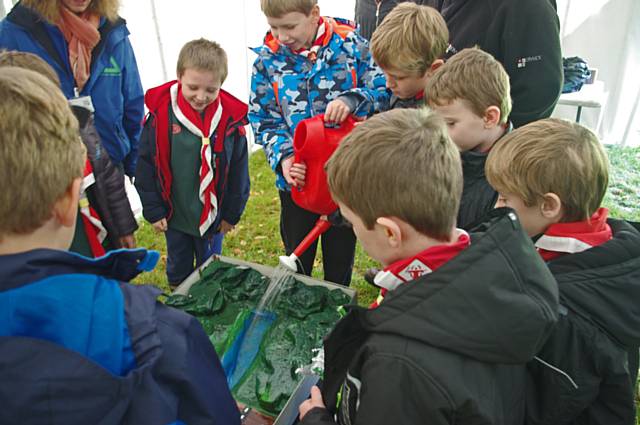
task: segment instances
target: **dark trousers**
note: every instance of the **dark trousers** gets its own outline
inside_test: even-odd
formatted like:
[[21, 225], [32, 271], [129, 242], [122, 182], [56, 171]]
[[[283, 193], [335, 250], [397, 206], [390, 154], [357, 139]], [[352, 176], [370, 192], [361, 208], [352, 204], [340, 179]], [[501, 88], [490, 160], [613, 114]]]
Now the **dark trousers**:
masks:
[[[350, 285], [356, 242], [356, 238], [351, 228], [347, 227], [332, 227], [320, 237], [322, 246], [324, 279], [328, 281], [344, 285]], [[280, 231], [287, 255], [290, 255], [304, 238], [311, 230], [320, 216], [298, 206], [293, 202], [290, 192], [279, 191], [281, 208], [280, 221]], [[300, 273], [311, 275], [317, 248], [317, 240], [300, 258], [298, 269]]]
[[179, 284], [189, 276], [194, 270], [202, 265], [212, 255], [221, 253], [223, 234], [219, 233], [215, 234], [210, 238], [197, 237], [180, 231], [169, 228], [165, 233], [167, 248], [167, 268], [166, 266], [167, 277], [170, 285], [174, 286]]

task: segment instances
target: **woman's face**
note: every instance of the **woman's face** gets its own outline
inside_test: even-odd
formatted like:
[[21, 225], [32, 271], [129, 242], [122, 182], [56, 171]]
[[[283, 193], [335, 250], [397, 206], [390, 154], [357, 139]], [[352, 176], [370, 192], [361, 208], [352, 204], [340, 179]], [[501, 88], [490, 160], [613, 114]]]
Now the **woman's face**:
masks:
[[92, 0], [61, 0], [62, 4], [71, 11], [76, 14], [80, 14], [86, 11], [90, 4]]

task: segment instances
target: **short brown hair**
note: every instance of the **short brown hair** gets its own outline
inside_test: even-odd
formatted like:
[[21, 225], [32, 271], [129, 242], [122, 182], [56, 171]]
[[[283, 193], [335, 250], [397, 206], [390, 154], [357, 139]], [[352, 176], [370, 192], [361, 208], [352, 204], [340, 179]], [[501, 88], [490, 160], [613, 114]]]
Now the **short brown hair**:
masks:
[[502, 65], [491, 55], [477, 48], [467, 48], [456, 54], [451, 58], [432, 75], [427, 84], [425, 95], [429, 103], [441, 106], [448, 104], [458, 99], [466, 102], [474, 113], [480, 117], [484, 117], [486, 109], [491, 106], [499, 107], [501, 115], [500, 123], [505, 124], [511, 111], [512, 104], [511, 102], [509, 77]]
[[486, 176], [488, 181], [498, 192], [514, 194], [523, 200], [526, 206], [533, 206], [541, 202], [543, 195], [547, 193], [554, 193], [561, 199], [564, 215], [562, 221], [567, 222], [587, 220], [600, 206], [608, 186], [608, 161], [606, 153], [595, 134], [588, 129], [578, 124], [564, 120], [550, 118], [531, 123], [516, 130], [499, 140], [491, 150], [486, 163]]
[[449, 42], [449, 32], [443, 18], [436, 9], [426, 6], [422, 6], [409, 2], [404, 2], [395, 7], [385, 18], [374, 32], [370, 42], [372, 54], [375, 61], [380, 67], [387, 69], [396, 69], [421, 76], [425, 74], [435, 60], [444, 56]]
[[221, 84], [225, 81], [228, 74], [227, 54], [224, 50], [218, 43], [202, 38], [190, 41], [183, 46], [179, 54], [177, 65], [177, 73], [178, 77], [182, 76], [184, 72], [188, 68], [211, 72], [220, 78]]
[[[61, 0], [22, 0], [21, 4], [41, 15], [44, 18], [51, 24], [57, 24], [60, 19], [60, 7], [63, 7]], [[88, 6], [88, 10], [113, 22], [118, 19], [118, 12], [120, 4], [120, 0], [92, 0]]]
[[17, 51], [12, 51], [2, 50], [0, 53], [0, 67], [11, 66], [33, 70], [46, 77], [57, 86], [60, 87], [60, 80], [54, 69], [42, 58], [32, 53]]
[[68, 189], [73, 180], [82, 176], [85, 160], [85, 148], [80, 139], [78, 124], [62, 92], [51, 81], [34, 71], [13, 67], [1, 67], [0, 72], [0, 123], [0, 179], [3, 183], [3, 188], [0, 192], [0, 239], [9, 234], [27, 234], [36, 230], [50, 218], [55, 203]]
[[462, 173], [459, 151], [450, 139], [442, 119], [427, 109], [423, 108], [392, 110], [376, 115], [359, 125], [345, 138], [327, 164], [328, 183], [333, 197], [345, 205], [361, 218], [367, 228], [372, 229], [378, 217], [393, 216], [403, 220], [425, 235], [440, 240], [448, 240], [455, 225], [462, 189]]
[[260, 0], [261, 10], [268, 17], [279, 18], [289, 13], [294, 12], [302, 13], [307, 16], [311, 13], [313, 7], [317, 5], [317, 0]]

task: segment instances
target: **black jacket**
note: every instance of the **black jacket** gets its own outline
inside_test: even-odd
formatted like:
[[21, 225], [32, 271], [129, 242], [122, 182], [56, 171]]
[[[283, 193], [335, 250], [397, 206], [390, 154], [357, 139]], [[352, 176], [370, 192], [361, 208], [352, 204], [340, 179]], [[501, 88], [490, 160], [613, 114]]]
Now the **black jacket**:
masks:
[[547, 264], [558, 281], [562, 313], [557, 326], [537, 358], [529, 367], [532, 378], [527, 425], [595, 424], [606, 425], [634, 425], [635, 411], [633, 395], [634, 382], [627, 360], [627, 351], [640, 344], [640, 233], [624, 221], [608, 220], [615, 236], [611, 241], [583, 252], [564, 256], [552, 261]]
[[356, 0], [355, 11], [355, 19], [360, 31], [360, 33], [365, 39], [369, 40], [377, 27], [383, 20], [386, 15], [399, 3], [403, 2], [403, 0], [382, 0], [378, 6], [375, 0]]
[[510, 119], [516, 127], [550, 116], [559, 97], [563, 83], [563, 72], [558, 19], [555, 0], [422, 0], [420, 3], [434, 7], [441, 12], [447, 24], [450, 34], [451, 53], [476, 45], [494, 56], [504, 67], [510, 78], [513, 107]]
[[132, 211], [124, 186], [124, 174], [112, 162], [108, 154], [103, 148], [94, 123], [93, 115], [88, 109], [77, 106], [71, 106], [73, 111], [79, 123], [81, 138], [87, 150], [87, 156], [92, 166], [95, 179], [95, 183], [87, 189], [87, 196], [91, 205], [99, 215], [113, 246], [119, 248], [118, 238], [127, 235], [131, 235], [137, 230], [138, 226]]
[[470, 229], [477, 221], [481, 219], [494, 208], [497, 200], [497, 193], [488, 182], [485, 175], [485, 165], [488, 153], [480, 153], [468, 151], [461, 154], [463, 174], [463, 191], [457, 221], [457, 226], [466, 230]]
[[524, 422], [525, 402], [526, 363], [538, 352], [555, 323], [558, 306], [557, 286], [511, 209], [500, 209], [495, 211], [493, 221], [486, 232], [474, 238], [471, 246], [434, 272], [390, 292], [378, 308], [371, 310], [355, 307], [339, 322], [325, 341], [325, 379], [322, 392], [324, 401], [329, 410], [316, 408], [307, 413], [301, 424], [332, 424], [339, 390], [341, 394], [337, 415], [339, 424], [429, 424], [520, 425]]

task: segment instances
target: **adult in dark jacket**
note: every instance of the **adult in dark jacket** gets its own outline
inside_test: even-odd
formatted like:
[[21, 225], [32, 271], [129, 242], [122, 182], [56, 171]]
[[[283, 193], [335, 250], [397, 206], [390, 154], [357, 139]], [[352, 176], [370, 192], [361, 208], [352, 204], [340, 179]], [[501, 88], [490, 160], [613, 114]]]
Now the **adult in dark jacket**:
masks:
[[383, 20], [386, 16], [397, 4], [402, 2], [404, 0], [356, 0], [355, 9], [355, 20], [358, 25], [361, 35], [368, 40], [369, 40], [377, 27]]
[[611, 219], [607, 220], [613, 232], [613, 239], [599, 246], [550, 261], [548, 265], [558, 283], [560, 296], [561, 312], [557, 326], [542, 350], [529, 366], [533, 381], [530, 389], [527, 425], [593, 424], [608, 425], [629, 425], [635, 423], [634, 392], [636, 373], [627, 361], [627, 351], [640, 345], [640, 312], [635, 306], [635, 300], [640, 299], [640, 233], [626, 222]]
[[531, 122], [550, 116], [560, 95], [563, 82], [562, 59], [559, 32], [559, 20], [557, 14], [555, 0], [420, 0], [421, 4], [433, 7], [440, 11], [446, 21], [450, 34], [450, 55], [468, 47], [478, 46], [492, 55], [502, 63], [510, 78], [513, 109], [509, 118], [516, 128]]
[[[95, 124], [102, 143], [115, 165], [130, 177], [134, 176], [138, 154], [138, 141], [142, 127], [142, 121], [144, 113], [143, 92], [134, 53], [128, 38], [129, 33], [124, 20], [117, 15], [119, 0], [86, 0], [81, 2], [68, 0], [24, 0], [16, 4], [6, 18], [0, 22], [0, 48], [35, 53], [54, 68], [61, 82], [61, 88], [68, 100], [80, 96], [89, 96], [95, 108]], [[91, 40], [85, 40], [70, 22], [84, 26], [85, 31], [95, 23], [98, 28], [91, 28]], [[77, 43], [80, 45], [77, 56], [69, 46]], [[73, 54], [75, 66], [70, 63]]]
[[335, 413], [340, 424], [415, 424], [427, 422], [431, 425], [452, 424], [522, 425], [525, 413], [525, 396], [526, 362], [532, 359], [550, 332], [556, 319], [557, 303], [556, 285], [544, 264], [537, 259], [530, 240], [523, 231], [514, 213], [506, 208], [494, 211], [494, 218], [485, 233], [472, 236], [472, 244], [442, 267], [416, 280], [402, 285], [387, 295], [383, 303], [371, 310], [354, 307], [325, 340], [325, 378], [321, 394], [328, 409], [314, 408], [307, 413], [301, 424], [333, 424]]

